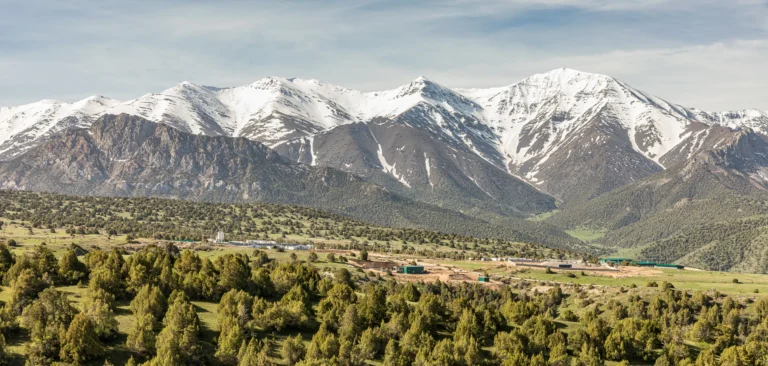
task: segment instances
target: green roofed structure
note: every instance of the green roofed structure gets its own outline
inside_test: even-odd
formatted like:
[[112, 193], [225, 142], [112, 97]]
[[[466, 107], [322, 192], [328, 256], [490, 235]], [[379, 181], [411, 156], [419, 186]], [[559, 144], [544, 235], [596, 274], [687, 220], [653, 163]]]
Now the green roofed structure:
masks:
[[657, 263], [656, 262], [644, 261], [637, 261], [639, 262], [634, 262], [635, 265], [643, 267], [652, 267], [657, 265]]
[[615, 263], [618, 264], [624, 262], [634, 262], [634, 260], [630, 258], [614, 258], [608, 257], [610, 258], [601, 258], [600, 261], [601, 264], [611, 263]]
[[417, 266], [409, 265], [407, 266], [403, 266], [402, 271], [403, 274], [423, 274], [424, 272], [424, 267], [422, 266]]

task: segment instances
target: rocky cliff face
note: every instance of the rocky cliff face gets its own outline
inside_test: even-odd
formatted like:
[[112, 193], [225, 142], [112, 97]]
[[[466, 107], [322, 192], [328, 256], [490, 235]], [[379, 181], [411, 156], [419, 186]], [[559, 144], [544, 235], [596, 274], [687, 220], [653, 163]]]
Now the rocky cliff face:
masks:
[[271, 77], [241, 87], [217, 88], [185, 82], [159, 93], [148, 94], [124, 103], [103, 97], [93, 97], [71, 104], [47, 101], [0, 110], [0, 159], [10, 160], [66, 129], [87, 127], [102, 115], [128, 113], [192, 134], [237, 137], [258, 141], [288, 156], [291, 160], [317, 166], [328, 166], [355, 174], [410, 197], [443, 206], [446, 197], [464, 196], [464, 201], [449, 207], [462, 210], [481, 205], [505, 215], [542, 206], [540, 202], [519, 199], [529, 189], [522, 180], [572, 206], [665, 169], [669, 164], [662, 157], [695, 134], [720, 126], [750, 128], [759, 133], [768, 131], [768, 112], [753, 110], [710, 113], [677, 105], [637, 90], [612, 77], [566, 69], [559, 69], [529, 77], [506, 87], [483, 89], [450, 89], [422, 76], [399, 88], [375, 92], [361, 92], [317, 81]]
[[[474, 217], [415, 201], [353, 175], [330, 167], [318, 166], [313, 167], [291, 161], [262, 144], [248, 139], [188, 134], [167, 125], [154, 123], [139, 117], [123, 114], [118, 116], [106, 115], [93, 122], [89, 129], [68, 129], [54, 136], [20, 157], [0, 163], [0, 187], [7, 189], [20, 189], [80, 195], [153, 196], [223, 202], [252, 201], [306, 205], [352, 216], [378, 224], [431, 228], [449, 232], [471, 233], [486, 236], [496, 235], [518, 240], [537, 241], [557, 245], [576, 241], [551, 227], [529, 225], [523, 220], [507, 221], [508, 227], [502, 227]], [[533, 191], [542, 202], [554, 203], [551, 197]]]

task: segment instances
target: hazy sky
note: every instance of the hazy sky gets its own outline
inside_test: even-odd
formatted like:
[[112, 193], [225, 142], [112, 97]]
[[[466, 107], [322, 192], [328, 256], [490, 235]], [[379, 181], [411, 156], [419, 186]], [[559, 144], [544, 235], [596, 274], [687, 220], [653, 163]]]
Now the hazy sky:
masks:
[[185, 80], [207, 85], [224, 86], [245, 85], [266, 76], [312, 78], [363, 90], [391, 89], [423, 75], [449, 87], [483, 87], [508, 85], [530, 75], [563, 66], [613, 76], [647, 92], [687, 106], [710, 110], [752, 108], [768, 109], [768, 0], [422, 0], [192, 1], [188, 0], [170, 1], [70, 1], [0, 0], [0, 107], [48, 99], [74, 101], [97, 93], [126, 101], [149, 92], [159, 92]]

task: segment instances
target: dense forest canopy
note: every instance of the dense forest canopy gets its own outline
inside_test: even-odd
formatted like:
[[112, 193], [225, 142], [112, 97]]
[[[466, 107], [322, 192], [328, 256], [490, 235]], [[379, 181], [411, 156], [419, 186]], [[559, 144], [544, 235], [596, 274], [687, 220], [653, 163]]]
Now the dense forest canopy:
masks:
[[[40, 365], [61, 362], [75, 364], [102, 362], [116, 346], [127, 350], [125, 364], [170, 365], [363, 365], [371, 361], [386, 365], [600, 365], [609, 360], [654, 363], [658, 365], [760, 365], [768, 361], [768, 300], [750, 301], [714, 294], [676, 290], [671, 284], [648, 284], [656, 291], [648, 292], [638, 288], [602, 290], [579, 286], [532, 288], [533, 283], [519, 282], [510, 286], [492, 287], [474, 283], [461, 284], [396, 282], [385, 275], [368, 275], [343, 269], [321, 269], [308, 262], [277, 262], [258, 249], [250, 254], [225, 254], [212, 260], [189, 250], [179, 252], [170, 244], [164, 247], [151, 245], [127, 257], [118, 250], [90, 252], [79, 259], [73, 250], [57, 259], [44, 245], [19, 257], [11, 254], [7, 245], [0, 245], [0, 273], [12, 294], [0, 312], [0, 360], [5, 363], [13, 360], [5, 350], [8, 342], [29, 338], [24, 349], [29, 364]], [[196, 301], [218, 302], [216, 313], [217, 332], [211, 333], [202, 326]], [[121, 335], [115, 316], [119, 304], [129, 303], [131, 323], [126, 335]], [[59, 287], [74, 284], [85, 289], [85, 298], [76, 307]]]

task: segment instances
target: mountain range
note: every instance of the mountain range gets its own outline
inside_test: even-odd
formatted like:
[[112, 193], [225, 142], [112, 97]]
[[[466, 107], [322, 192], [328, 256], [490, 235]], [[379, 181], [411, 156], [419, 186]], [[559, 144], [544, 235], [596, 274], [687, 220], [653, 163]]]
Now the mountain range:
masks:
[[[394, 90], [361, 92], [313, 80], [266, 78], [242, 87], [218, 88], [185, 82], [158, 94], [148, 94], [124, 103], [98, 95], [70, 104], [49, 100], [0, 110], [0, 182], [4, 188], [47, 190], [78, 194], [161, 195], [192, 199], [281, 201], [321, 206], [361, 217], [363, 210], [319, 182], [324, 173], [355, 184], [354, 192], [379, 192], [386, 197], [376, 204], [393, 210], [396, 201], [438, 213], [454, 214], [498, 228], [506, 227], [529, 236], [544, 230], [549, 244], [575, 245], [559, 231], [587, 227], [608, 231], [598, 243], [602, 248], [643, 247], [648, 257], [699, 264], [692, 256], [655, 256], [653, 246], [689, 228], [735, 218], [746, 200], [763, 200], [768, 175], [764, 134], [768, 133], [768, 112], [757, 110], [710, 112], [681, 106], [640, 91], [612, 77], [560, 68], [505, 87], [482, 89], [450, 89], [422, 76]], [[703, 212], [715, 202], [730, 202], [735, 216], [692, 214], [686, 224], [662, 230], [658, 221], [675, 208]], [[543, 222], [522, 220], [560, 207], [560, 211]], [[419, 220], [395, 216], [390, 224], [412, 224]], [[150, 134], [146, 131], [149, 122], [162, 123]], [[434, 227], [440, 219], [417, 224]], [[289, 181], [308, 185], [292, 187]]]

